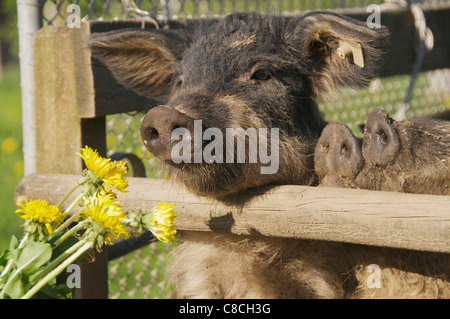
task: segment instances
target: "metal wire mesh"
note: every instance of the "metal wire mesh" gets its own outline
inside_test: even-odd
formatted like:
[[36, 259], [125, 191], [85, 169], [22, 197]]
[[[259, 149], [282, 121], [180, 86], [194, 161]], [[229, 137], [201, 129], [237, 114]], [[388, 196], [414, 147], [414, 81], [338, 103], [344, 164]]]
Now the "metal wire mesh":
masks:
[[164, 270], [167, 263], [167, 250], [169, 249], [166, 244], [159, 242], [153, 242], [148, 245], [124, 256], [110, 262], [108, 270], [109, 282], [109, 294], [111, 299], [133, 299], [166, 298], [172, 296], [172, 290], [165, 280], [165, 275]]
[[[319, 107], [326, 117], [328, 121], [338, 121], [347, 124], [357, 136], [363, 136], [358, 124], [365, 123], [370, 111], [374, 108], [379, 107], [385, 110], [389, 114], [393, 115], [397, 110], [405, 97], [410, 81], [410, 76], [396, 76], [372, 81], [369, 87], [363, 90], [355, 91], [344, 91], [337, 97], [320, 103]], [[413, 98], [406, 113], [406, 118], [415, 118], [427, 116], [441, 112], [450, 109], [450, 69], [443, 69], [424, 72], [420, 73], [414, 88]]]
[[[157, 19], [195, 18], [219, 16], [234, 12], [256, 11], [274, 13], [295, 13], [310, 10], [324, 9], [363, 8], [370, 4], [384, 3], [382, 0], [264, 0], [254, 1], [220, 0], [216, 1], [196, 0], [180, 0], [164, 1], [138, 0], [134, 1], [138, 10], [129, 10], [132, 0], [47, 0], [44, 6], [44, 25], [64, 25], [66, 19], [71, 13], [66, 11], [69, 4], [74, 3], [80, 6], [82, 19], [87, 20], [103, 20], [132, 18], [138, 16], [143, 17], [142, 10]], [[165, 287], [164, 274], [168, 246], [154, 243], [110, 263], [109, 274], [110, 298], [168, 298], [172, 297], [170, 288]], [[410, 81], [410, 76], [397, 76], [374, 80], [368, 88], [358, 91], [343, 91], [338, 96], [323, 102], [318, 105], [328, 121], [339, 121], [347, 124], [357, 135], [362, 136], [357, 124], [364, 123], [371, 109], [379, 106], [391, 114], [395, 113], [406, 94]], [[111, 115], [107, 117], [107, 141], [108, 155], [118, 152], [133, 153], [144, 160], [148, 177], [165, 178], [157, 159], [153, 158], [140, 141], [139, 130], [140, 123], [144, 114], [140, 113]], [[421, 72], [418, 76], [412, 98], [406, 113], [407, 118], [426, 116], [450, 109], [450, 69]], [[450, 6], [450, 0], [421, 0], [412, 2], [425, 6]], [[385, 2], [397, 2], [393, 0]]]
[[[303, 12], [309, 10], [356, 8], [364, 8], [371, 4], [379, 4], [387, 2], [402, 2], [402, 0], [290, 0], [170, 0], [166, 1], [156, 0], [134, 0], [136, 7], [143, 11], [147, 12], [153, 17], [160, 17], [166, 15], [171, 19], [182, 18], [189, 18], [208, 17], [227, 14], [235, 12], [245, 12], [254, 11], [272, 13], [290, 13]], [[86, 20], [101, 20], [129, 18], [132, 14], [125, 8], [133, 1], [129, 0], [47, 0], [44, 6], [44, 19], [46, 23], [51, 25], [58, 24], [63, 24], [68, 15], [67, 6], [72, 3], [79, 5], [81, 9], [81, 16]], [[448, 4], [450, 0], [415, 0], [409, 2], [429, 6], [437, 6]]]

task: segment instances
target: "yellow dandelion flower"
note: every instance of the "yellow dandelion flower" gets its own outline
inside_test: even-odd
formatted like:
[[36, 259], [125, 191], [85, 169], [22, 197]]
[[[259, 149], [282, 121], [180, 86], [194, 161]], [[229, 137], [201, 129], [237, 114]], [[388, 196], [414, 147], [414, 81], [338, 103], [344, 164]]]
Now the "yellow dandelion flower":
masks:
[[76, 153], [82, 157], [86, 165], [87, 169], [96, 175], [102, 180], [101, 184], [105, 183], [116, 188], [118, 190], [125, 193], [128, 186], [128, 182], [124, 178], [128, 171], [128, 166], [126, 162], [120, 161], [111, 161], [111, 159], [104, 158], [100, 156], [97, 151], [87, 146], [82, 149], [82, 154]]
[[52, 234], [53, 230], [52, 226], [57, 227], [64, 219], [62, 211], [57, 207], [49, 204], [47, 201], [38, 199], [36, 200], [25, 200], [25, 204], [18, 202], [15, 204], [20, 208], [16, 210], [16, 214], [21, 218], [30, 220], [30, 221], [45, 225], [46, 228], [49, 234]]
[[105, 244], [113, 244], [113, 238], [117, 239], [121, 236], [127, 239], [130, 235], [128, 231], [126, 231], [125, 226], [120, 220], [126, 216], [122, 206], [116, 201], [116, 197], [114, 193], [110, 191], [105, 191], [107, 192], [98, 193], [85, 199], [83, 214], [84, 213], [88, 219], [94, 222], [93, 228], [96, 233], [103, 238]]
[[173, 209], [176, 205], [167, 205], [164, 201], [152, 209], [152, 211], [147, 215], [143, 217], [143, 222], [147, 229], [148, 229], [153, 233], [155, 237], [164, 242], [170, 242], [174, 239], [177, 232], [175, 220], [176, 214]]
[[18, 176], [22, 176], [24, 173], [24, 162], [23, 160], [19, 160], [13, 164], [12, 169], [15, 175]]
[[9, 137], [4, 139], [1, 145], [2, 151], [6, 153], [13, 153], [18, 149], [19, 145], [16, 139], [12, 137]]

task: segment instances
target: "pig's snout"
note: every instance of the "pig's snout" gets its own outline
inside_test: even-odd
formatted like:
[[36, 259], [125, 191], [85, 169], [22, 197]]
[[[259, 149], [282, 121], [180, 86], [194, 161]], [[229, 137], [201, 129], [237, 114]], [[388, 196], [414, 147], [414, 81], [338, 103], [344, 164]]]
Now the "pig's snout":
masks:
[[193, 131], [194, 123], [192, 118], [172, 108], [162, 106], [158, 106], [149, 111], [143, 119], [140, 130], [143, 143], [150, 152], [161, 160], [168, 161], [172, 159], [171, 153], [172, 151], [172, 147], [184, 137], [180, 137], [180, 134], [175, 134], [175, 138], [172, 140], [172, 134], [175, 129], [184, 128], [185, 130], [180, 130], [180, 132], [184, 132], [190, 136]]
[[397, 133], [394, 127], [392, 119], [382, 110], [377, 108], [377, 109], [372, 110], [368, 117], [365, 127], [364, 137], [362, 151], [365, 161], [373, 164], [382, 166], [386, 165], [392, 161], [400, 149], [400, 141]]
[[340, 123], [334, 122], [327, 125], [324, 129], [316, 147], [315, 154], [315, 169], [320, 178], [329, 174], [333, 174], [352, 179], [358, 174], [362, 167], [363, 163], [360, 141], [356, 138], [348, 127]]

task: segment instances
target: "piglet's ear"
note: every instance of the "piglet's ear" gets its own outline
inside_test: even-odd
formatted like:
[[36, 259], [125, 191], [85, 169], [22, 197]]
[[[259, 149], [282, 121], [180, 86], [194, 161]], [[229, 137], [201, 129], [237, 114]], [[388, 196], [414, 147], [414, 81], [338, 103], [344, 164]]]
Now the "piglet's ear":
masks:
[[310, 78], [313, 90], [318, 97], [331, 93], [338, 87], [360, 87], [366, 84], [376, 76], [381, 64], [389, 32], [385, 27], [370, 29], [362, 22], [336, 14], [327, 12], [315, 12], [293, 19], [289, 22], [288, 37], [291, 46], [303, 64], [306, 75]]
[[176, 65], [182, 57], [185, 50], [189, 45], [189, 38], [181, 33], [183, 31], [171, 30], [143, 30], [127, 29], [129, 30], [113, 31], [109, 32], [92, 34], [88, 40], [88, 44], [91, 48], [92, 56], [103, 64], [110, 70], [117, 81], [125, 87], [134, 91], [140, 95], [163, 102], [169, 96], [178, 75], [176, 72]]

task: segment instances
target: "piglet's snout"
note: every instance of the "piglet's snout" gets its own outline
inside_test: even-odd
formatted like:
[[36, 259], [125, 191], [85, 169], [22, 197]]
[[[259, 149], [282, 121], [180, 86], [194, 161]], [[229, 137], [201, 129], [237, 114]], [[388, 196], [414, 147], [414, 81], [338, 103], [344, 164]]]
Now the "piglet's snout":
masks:
[[172, 140], [172, 134], [175, 129], [181, 128], [180, 132], [186, 132], [186, 135], [191, 136], [194, 128], [194, 120], [190, 117], [172, 108], [164, 106], [158, 106], [149, 111], [143, 119], [140, 130], [143, 143], [150, 152], [161, 160], [168, 161], [172, 159], [171, 154], [173, 146], [180, 141], [181, 138], [179, 134], [174, 135], [179, 137]]

